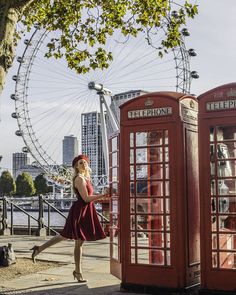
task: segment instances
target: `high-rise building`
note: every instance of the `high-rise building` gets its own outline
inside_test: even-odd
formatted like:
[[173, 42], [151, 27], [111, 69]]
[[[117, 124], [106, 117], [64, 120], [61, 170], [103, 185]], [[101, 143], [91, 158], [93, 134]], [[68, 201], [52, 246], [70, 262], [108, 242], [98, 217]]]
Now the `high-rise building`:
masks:
[[74, 157], [78, 155], [78, 141], [76, 137], [72, 135], [68, 135], [70, 136], [64, 136], [63, 143], [63, 165], [65, 165], [70, 167], [72, 164], [72, 160], [73, 162]]
[[88, 113], [84, 113], [81, 115], [82, 137], [82, 153], [87, 155], [90, 159], [90, 166], [92, 170], [92, 174], [98, 176], [98, 177], [106, 174], [105, 167], [102, 145], [101, 121], [100, 113], [96, 112], [92, 112]]
[[24, 153], [21, 152], [17, 153], [13, 153], [12, 169], [13, 173], [13, 178], [16, 179], [17, 175], [18, 168], [19, 169], [20, 169], [30, 164], [30, 160], [27, 153]]

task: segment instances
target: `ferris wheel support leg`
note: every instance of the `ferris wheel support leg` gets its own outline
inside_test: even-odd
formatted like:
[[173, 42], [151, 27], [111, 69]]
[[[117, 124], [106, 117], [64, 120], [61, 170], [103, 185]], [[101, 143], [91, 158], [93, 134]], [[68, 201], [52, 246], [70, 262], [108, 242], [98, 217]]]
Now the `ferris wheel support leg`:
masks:
[[107, 113], [112, 126], [113, 132], [119, 131], [119, 128], [114, 116], [112, 113], [112, 112], [105, 99], [105, 97], [103, 97], [103, 100]]
[[106, 128], [105, 117], [105, 116], [103, 108], [104, 99], [104, 95], [102, 94], [101, 93], [99, 97], [100, 99], [100, 108], [101, 124], [102, 142], [103, 152], [105, 164], [105, 169], [108, 176], [109, 171], [108, 164], [109, 155], [108, 148], [107, 130]]

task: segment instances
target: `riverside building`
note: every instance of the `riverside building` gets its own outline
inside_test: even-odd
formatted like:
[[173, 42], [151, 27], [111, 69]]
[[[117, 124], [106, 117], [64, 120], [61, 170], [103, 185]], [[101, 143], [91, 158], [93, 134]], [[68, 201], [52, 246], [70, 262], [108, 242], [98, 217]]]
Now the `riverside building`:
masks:
[[17, 173], [18, 169], [19, 170], [27, 165], [31, 164], [30, 163], [30, 160], [27, 153], [20, 152], [16, 153], [13, 153], [12, 167], [13, 177], [15, 180], [18, 174]]
[[128, 101], [134, 98], [142, 95], [148, 93], [147, 91], [143, 90], [130, 90], [130, 91], [119, 93], [111, 97], [111, 103], [110, 107], [118, 123], [120, 120], [120, 106], [127, 101]]
[[96, 175], [98, 177], [106, 174], [105, 169], [105, 165], [102, 146], [102, 142], [101, 123], [100, 113], [96, 112], [91, 112], [87, 113], [83, 113], [81, 116], [82, 136], [82, 153], [87, 155], [90, 159], [90, 166], [92, 170], [92, 175]]

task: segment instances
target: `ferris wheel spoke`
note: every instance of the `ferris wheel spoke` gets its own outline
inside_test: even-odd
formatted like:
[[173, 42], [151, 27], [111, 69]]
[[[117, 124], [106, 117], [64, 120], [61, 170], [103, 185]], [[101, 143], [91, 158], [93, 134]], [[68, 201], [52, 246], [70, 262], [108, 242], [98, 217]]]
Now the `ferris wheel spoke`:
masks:
[[[41, 89], [40, 86], [36, 87], [37, 86], [34, 86], [30, 89], [37, 91], [37, 94], [35, 95], [39, 96], [43, 94], [46, 94], [50, 92], [48, 91], [43, 91], [39, 92], [38, 89]], [[55, 88], [51, 88], [50, 86], [50, 91], [56, 94], [56, 93], [60, 93], [59, 94], [63, 91], [61, 89]], [[78, 88], [76, 87], [71, 87], [68, 89], [73, 90], [78, 90]]]
[[[62, 79], [58, 79], [57, 77], [52, 78], [51, 75], [46, 75], [42, 78], [41, 76], [40, 78], [40, 74], [35, 74], [32, 76], [31, 83], [35, 82], [39, 83], [38, 82], [46, 83], [44, 84], [48, 83], [50, 87], [50, 83], [56, 84], [56, 83], [61, 87], [63, 86], [57, 83], [63, 81]], [[67, 85], [68, 88], [69, 86], [70, 85], [75, 85], [75, 82], [71, 83], [68, 82], [70, 81], [65, 81], [64, 80], [63, 85]], [[76, 83], [79, 85], [85, 86], [86, 84], [86, 83], [79, 81]]]
[[[140, 78], [140, 74], [139, 76], [137, 74], [141, 69], [144, 75], [145, 74], [147, 75], [145, 71], [146, 70], [148, 70], [148, 68], [151, 63], [151, 61], [149, 64], [145, 64], [143, 67], [138, 67], [132, 70], [131, 68], [130, 71], [125, 72], [125, 70], [122, 75], [118, 75], [117, 78], [117, 80], [125, 80], [125, 77], [128, 76], [134, 78], [138, 77], [137, 76]], [[163, 71], [160, 70], [159, 74], [163, 73], [164, 69]], [[113, 83], [111, 82], [110, 82], [111, 85]], [[152, 76], [150, 73], [150, 77]], [[155, 75], [156, 77], [158, 76], [156, 75]], [[109, 81], [107, 82], [109, 83]], [[158, 68], [158, 65], [157, 66]]]
[[[58, 109], [58, 105], [56, 106], [52, 106], [49, 110], [42, 112], [38, 114], [36, 113], [34, 116], [34, 123], [36, 126], [39, 122], [40, 124], [42, 120], [45, 120], [49, 117], [47, 116], [52, 116], [57, 110]], [[31, 108], [30, 112], [33, 113], [32, 109]], [[71, 100], [70, 101], [71, 103]]]
[[[128, 42], [121, 42], [122, 35], [120, 32], [119, 41], [117, 40], [113, 43], [115, 43], [115, 47], [113, 51], [113, 55], [116, 56], [121, 56], [123, 51], [124, 52], [127, 48], [128, 44]], [[124, 58], [123, 60], [119, 59], [114, 60], [116, 61], [113, 60], [108, 69], [108, 71], [103, 73], [103, 77], [104, 79], [104, 75], [109, 76], [111, 75], [112, 69], [113, 71], [116, 67], [119, 71], [119, 66], [124, 62]], [[140, 44], [142, 44], [143, 41], [138, 39], [138, 41], [136, 40], [138, 42], [135, 42], [134, 48], [139, 48]], [[126, 61], [128, 58], [128, 56], [125, 56]]]
[[[63, 63], [57, 59], [56, 62], [52, 62], [56, 60], [54, 59], [48, 59], [44, 57], [39, 57], [35, 60], [34, 61], [34, 66], [36, 67], [43, 68], [41, 67], [45, 68], [45, 71], [47, 71], [54, 74], [54, 73], [65, 78], [66, 79], [73, 81], [74, 79], [78, 79], [85, 82], [87, 81], [81, 76], [83, 75], [77, 75], [75, 72], [68, 69], [66, 63]], [[65, 70], [66, 68], [66, 72]]]
[[[164, 78], [164, 79], [175, 78], [175, 76], [173, 76], [163, 77], [163, 75], [159, 78], [157, 77], [153, 78], [154, 76], [154, 72], [151, 72], [147, 74], [142, 76], [142, 78], [141, 80], [139, 76], [135, 76], [131, 78], [133, 79], [130, 79], [130, 82], [149, 81], [156, 80], [162, 79], [161, 80]], [[170, 68], [169, 68], [165, 70], [160, 70], [159, 73], [171, 73], [172, 69]], [[119, 81], [121, 82], [119, 83], [123, 83], [124, 77], [120, 77]], [[116, 84], [116, 82], [111, 82], [108, 84], [112, 86]]]
[[78, 95], [73, 92], [69, 93], [66, 93], [66, 99], [65, 101], [64, 99], [65, 97], [63, 96], [57, 97], [59, 96], [48, 96], [43, 99], [40, 98], [40, 102], [39, 100], [35, 100], [35, 101], [31, 103], [30, 110], [33, 111], [37, 111], [39, 107], [43, 105], [45, 102], [48, 106], [47, 105], [47, 110], [44, 112], [48, 112], [53, 108], [49, 106], [51, 105], [49, 104], [55, 105], [55, 103], [59, 103], [62, 101], [63, 103], [67, 103], [72, 99], [76, 98], [77, 96]]
[[[119, 65], [116, 70], [119, 72], [123, 70], [124, 70], [124, 68], [128, 67], [134, 64], [134, 63], [138, 63], [148, 57], [152, 57], [151, 58], [153, 62], [153, 58], [158, 58], [157, 51], [152, 48], [151, 47], [151, 51], [150, 49], [146, 54], [143, 50], [142, 53], [138, 55], [140, 56], [137, 58], [138, 57], [133, 57], [134, 56], [133, 52], [129, 51], [129, 53], [132, 57], [133, 58], [128, 57], [126, 60], [127, 56], [125, 56], [125, 57], [121, 63]], [[140, 48], [140, 44], [141, 46], [143, 42], [138, 43], [134, 47], [137, 52]], [[129, 63], [127, 63], [127, 59], [128, 61], [129, 59]], [[121, 54], [120, 52], [119, 55]], [[114, 67], [113, 68], [114, 70]]]
[[[51, 60], [47, 62], [46, 63], [45, 58], [40, 59], [34, 60], [34, 65], [33, 63], [34, 68], [39, 68], [37, 69], [44, 68], [45, 68], [44, 73], [52, 74], [52, 72], [54, 76], [62, 77], [65, 80], [72, 81], [74, 80], [76, 76], [75, 74], [71, 74], [67, 69], [65, 72], [65, 65], [58, 63], [57, 65], [57, 62], [53, 63], [52, 60]], [[39, 71], [35, 72], [40, 74], [40, 72]]]
[[[78, 100], [74, 100], [73, 105], [72, 102], [69, 106], [69, 103], [66, 108], [60, 109], [60, 112], [58, 112], [57, 116], [52, 119], [51, 121], [47, 121], [47, 125], [48, 123], [51, 127], [51, 129], [53, 125], [57, 124], [57, 129], [53, 129], [55, 130], [55, 134], [58, 134], [62, 129], [63, 131], [64, 126], [67, 126], [63, 123], [65, 122], [69, 122], [73, 116], [71, 116], [71, 113], [77, 112], [77, 107], [80, 106], [81, 106], [81, 104]], [[57, 123], [59, 118], [64, 118], [61, 121], [62, 124], [60, 125]], [[86, 106], [87, 102], [86, 98], [84, 101], [84, 106]], [[43, 130], [45, 129], [43, 128], [42, 128]], [[43, 127], [45, 127], [44, 125]]]
[[[74, 101], [77, 101], [81, 99], [83, 99], [78, 96], [78, 94], [73, 92], [74, 93], [69, 94], [69, 92], [66, 96], [67, 100], [64, 100], [64, 97], [58, 96], [53, 100], [45, 100], [35, 101], [30, 108], [30, 112], [41, 109], [42, 107], [45, 108], [44, 105], [45, 103], [46, 108], [48, 109], [38, 114], [36, 112], [35, 117], [41, 117], [47, 114], [48, 115], [56, 110], [54, 109], [57, 108], [61, 105], [67, 105], [69, 102], [70, 104]], [[87, 91], [83, 91], [85, 92], [81, 92], [80, 95], [84, 93], [87, 93]], [[51, 104], [51, 108], [50, 106]]]
[[[149, 59], [151, 60], [145, 62], [145, 63], [141, 65], [137, 64], [136, 66], [132, 65], [132, 67], [125, 66], [120, 72], [124, 73], [123, 74], [123, 75], [120, 75], [119, 74], [117, 78], [119, 79], [120, 78], [124, 75], [125, 76], [126, 75], [128, 75], [139, 72], [139, 70], [141, 70], [143, 71], [150, 68], [150, 66], [153, 62], [153, 59]], [[171, 60], [169, 59], [167, 60], [156, 64], [156, 66], [158, 66], [163, 65], [171, 62]], [[128, 71], [125, 71], [126, 70]]]
[[[83, 106], [83, 107], [80, 112], [77, 112], [77, 114], [74, 119], [73, 122], [71, 119], [71, 124], [68, 129], [69, 133], [71, 133], [73, 129], [73, 127], [75, 126], [76, 122], [79, 127], [78, 121], [80, 121], [80, 118], [81, 114], [86, 112], [87, 104], [90, 101], [89, 107], [91, 110], [93, 103], [91, 99], [89, 101], [89, 95], [87, 95], [86, 99], [85, 97], [85, 102]], [[76, 129], [78, 130], [76, 133], [77, 134], [79, 134], [79, 130], [80, 129]]]
[[[55, 135], [56, 136], [62, 131], [65, 126], [65, 122], [70, 119], [74, 111], [71, 111], [69, 108], [63, 112], [58, 113], [57, 115], [52, 117], [50, 121], [48, 120], [43, 124], [45, 125], [41, 125], [41, 129], [44, 130], [49, 127], [50, 127], [51, 130], [53, 130], [53, 135], [50, 136], [51, 141]], [[40, 136], [40, 132], [38, 132], [38, 137], [40, 141], [41, 137], [45, 137], [45, 133], [43, 132], [42, 131]], [[42, 144], [45, 144], [45, 142], [42, 142]], [[62, 120], [58, 120], [61, 118], [62, 118]], [[64, 120], [64, 122], [61, 121]], [[50, 140], [47, 141], [50, 142]], [[60, 121], [60, 125], [59, 123]]]
[[[126, 75], [130, 75], [137, 74], [138, 76], [138, 70], [142, 69], [142, 71], [148, 68], [150, 68], [150, 64], [154, 63], [153, 62], [153, 59], [150, 59], [150, 60], [144, 63], [135, 65], [135, 63], [132, 64], [132, 62], [129, 63], [129, 66], [126, 65], [119, 69], [119, 73], [121, 74], [116, 75], [116, 79], [119, 79], [125, 76]], [[171, 59], [169, 59], [164, 62], [156, 63], [156, 66], [161, 65], [163, 65], [167, 63], [171, 63]], [[115, 79], [114, 78], [114, 74], [111, 74], [109, 80], [108, 78], [108, 83], [110, 79]]]
[[[63, 67], [61, 68], [59, 72], [55, 71], [54, 67], [53, 63], [50, 70], [44, 72], [44, 77], [46, 76], [50, 77], [50, 80], [55, 80], [53, 81], [59, 80], [64, 82], [65, 83], [69, 83], [74, 84], [75, 82], [75, 80], [77, 80], [79, 84], [86, 84], [86, 80], [85, 79], [81, 79], [79, 75], [72, 75], [70, 76], [67, 74], [68, 70], [63, 72]], [[38, 76], [42, 77], [42, 75], [40, 72], [40, 70], [36, 71], [35, 70], [34, 74], [36, 77]], [[38, 66], [39, 69], [45, 66], [41, 64], [42, 65]]]
[[[138, 82], [153, 81], [169, 80], [175, 78], [173, 75], [172, 77], [170, 76], [166, 77], [160, 78], [155, 79], [157, 78], [152, 79], [148, 79], [144, 80], [146, 79], [135, 80], [133, 81]], [[128, 82], [122, 81], [124, 82], [118, 82], [113, 84], [113, 85], [128, 84], [130, 83], [130, 81]]]
[[[72, 80], [68, 80], [68, 81], [63, 78], [63, 76], [58, 77], [57, 75], [54, 75], [52, 79], [52, 73], [50, 73], [46, 75], [46, 72], [45, 74], [43, 78], [43, 80], [40, 73], [38, 72], [36, 72], [32, 74], [34, 75], [33, 78], [32, 77], [31, 82], [35, 81], [36, 82], [43, 82], [48, 81], [48, 83], [56, 83], [60, 82], [62, 84], [60, 85], [62, 88], [62, 85], [67, 85], [74, 84], [74, 82], [72, 83], [69, 82]], [[86, 85], [86, 83], [78, 80], [78, 85]]]

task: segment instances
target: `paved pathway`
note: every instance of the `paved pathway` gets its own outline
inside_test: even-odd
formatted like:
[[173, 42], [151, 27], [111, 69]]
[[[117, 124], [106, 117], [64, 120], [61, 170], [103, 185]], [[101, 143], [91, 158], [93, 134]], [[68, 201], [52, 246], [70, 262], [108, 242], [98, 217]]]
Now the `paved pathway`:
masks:
[[[6, 294], [10, 295], [17, 294], [46, 295], [52, 294], [55, 295], [72, 295], [77, 294], [88, 295], [93, 294], [100, 295], [111, 295], [126, 294], [120, 291], [120, 280], [110, 274], [109, 265], [109, 239], [105, 239], [100, 241], [85, 243], [83, 249], [83, 268], [84, 276], [89, 282], [85, 284], [78, 284], [73, 278], [72, 273], [74, 269], [73, 253], [74, 241], [64, 241], [54, 246], [47, 249], [38, 256], [38, 259], [49, 261], [57, 261], [65, 264], [60, 267], [50, 269], [29, 275], [24, 276], [2, 283], [0, 278], [0, 294], [2, 295]], [[49, 238], [29, 236], [0, 236], [0, 245], [4, 245], [10, 242], [12, 243], [17, 257], [31, 257], [31, 251], [28, 250], [34, 245], [37, 245]]]

